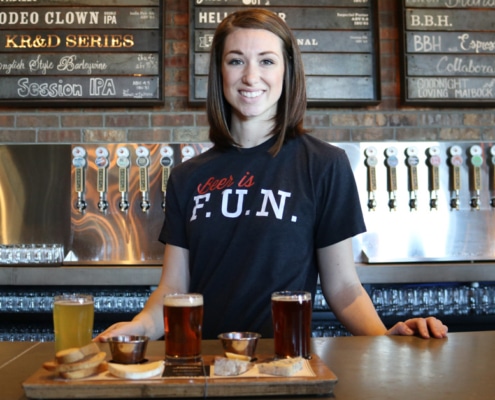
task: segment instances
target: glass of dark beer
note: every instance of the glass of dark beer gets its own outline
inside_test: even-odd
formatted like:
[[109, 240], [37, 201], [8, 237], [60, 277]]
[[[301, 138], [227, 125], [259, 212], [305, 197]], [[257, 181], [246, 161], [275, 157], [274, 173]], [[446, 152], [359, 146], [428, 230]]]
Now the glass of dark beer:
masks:
[[276, 358], [300, 357], [310, 358], [311, 325], [312, 313], [312, 308], [311, 293], [303, 291], [281, 291], [273, 293], [271, 298], [275, 353]]
[[201, 357], [202, 323], [203, 321], [203, 295], [194, 293], [175, 293], [164, 296], [163, 308], [165, 341], [165, 357], [168, 362], [192, 362], [199, 361]]

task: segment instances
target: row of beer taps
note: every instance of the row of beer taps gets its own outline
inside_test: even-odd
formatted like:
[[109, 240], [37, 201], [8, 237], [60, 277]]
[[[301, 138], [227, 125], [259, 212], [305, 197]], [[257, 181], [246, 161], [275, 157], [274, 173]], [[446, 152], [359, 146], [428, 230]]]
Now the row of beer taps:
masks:
[[[476, 144], [469, 147], [467, 152], [470, 175], [470, 207], [474, 210], [479, 210], [481, 205], [483, 150], [481, 146]], [[450, 194], [450, 209], [455, 210], [460, 210], [461, 176], [461, 171], [464, 161], [462, 148], [458, 145], [453, 145], [447, 151], [446, 160], [450, 170], [449, 190]], [[438, 208], [440, 184], [440, 167], [443, 163], [439, 146], [430, 146], [426, 152], [426, 162], [429, 172], [428, 186], [430, 211]], [[397, 210], [397, 168], [400, 163], [397, 147], [391, 146], [386, 148], [383, 155], [387, 173], [388, 208], [392, 211]], [[404, 155], [408, 173], [409, 210], [417, 210], [418, 204], [418, 168], [420, 161], [417, 147], [410, 146], [405, 149]], [[373, 211], [377, 208], [376, 194], [377, 186], [377, 175], [376, 168], [379, 163], [377, 147], [369, 146], [364, 151], [367, 174], [368, 210]], [[495, 145], [489, 149], [490, 163], [490, 179], [489, 184], [491, 193], [490, 206], [495, 208]]]
[[[77, 198], [74, 206], [80, 213], [84, 213], [89, 204], [86, 198], [86, 170], [90, 161], [85, 147], [77, 146], [72, 149], [72, 162], [74, 169], [74, 185]], [[99, 212], [104, 213], [109, 209], [108, 192], [108, 171], [110, 163], [108, 148], [101, 146], [96, 148], [93, 162], [96, 169], [96, 189], [99, 194], [97, 205]], [[125, 212], [130, 208], [129, 193], [129, 177], [131, 165], [131, 151], [126, 146], [116, 148], [115, 164], [118, 169], [118, 189], [120, 193], [120, 199], [117, 206], [121, 212]], [[149, 180], [149, 169], [151, 161], [150, 150], [144, 146], [138, 146], [134, 152], [135, 164], [138, 169], [139, 190], [141, 195], [140, 207], [143, 212], [147, 212], [151, 208]], [[170, 145], [160, 147], [161, 187], [162, 197], [161, 208], [165, 211], [166, 188], [171, 169], [174, 164], [174, 150]], [[189, 146], [184, 146], [181, 151], [183, 161], [195, 155], [195, 150]]]

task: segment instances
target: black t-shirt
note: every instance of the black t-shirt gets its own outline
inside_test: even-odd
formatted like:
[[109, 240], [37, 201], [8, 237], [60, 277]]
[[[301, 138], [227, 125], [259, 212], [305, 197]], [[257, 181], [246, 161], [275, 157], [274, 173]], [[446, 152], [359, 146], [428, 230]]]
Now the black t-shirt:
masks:
[[179, 165], [172, 170], [167, 190], [165, 223], [159, 238], [162, 242], [188, 249], [190, 258], [190, 292], [202, 293], [204, 297], [204, 309], [203, 338], [214, 338], [220, 333], [230, 331], [256, 331], [267, 337], [272, 336], [270, 295], [277, 290], [307, 290], [314, 295], [318, 277], [316, 249], [328, 246], [365, 231], [365, 227], [353, 173], [344, 150], [307, 135], [288, 141], [275, 158], [267, 152], [274, 142], [274, 138], [254, 148], [232, 148], [224, 152], [214, 148]]

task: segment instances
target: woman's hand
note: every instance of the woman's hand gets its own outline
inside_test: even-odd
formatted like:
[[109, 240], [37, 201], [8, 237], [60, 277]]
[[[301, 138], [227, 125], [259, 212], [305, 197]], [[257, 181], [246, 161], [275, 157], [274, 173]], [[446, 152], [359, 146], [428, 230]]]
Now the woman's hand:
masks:
[[427, 318], [417, 318], [409, 319], [403, 322], [399, 322], [387, 331], [386, 335], [396, 335], [411, 336], [415, 335], [424, 338], [445, 338], [447, 335], [448, 327], [435, 317], [429, 317]]
[[107, 342], [110, 337], [122, 335], [131, 335], [140, 336], [145, 335], [145, 330], [143, 324], [139, 321], [134, 320], [129, 322], [119, 322], [112, 325], [93, 339], [93, 341], [98, 342]]

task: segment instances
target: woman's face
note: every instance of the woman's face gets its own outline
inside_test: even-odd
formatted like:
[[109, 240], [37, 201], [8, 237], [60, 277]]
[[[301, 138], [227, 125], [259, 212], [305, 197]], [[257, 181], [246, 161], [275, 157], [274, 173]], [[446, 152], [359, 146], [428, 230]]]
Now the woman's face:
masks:
[[226, 37], [222, 62], [223, 90], [225, 98], [232, 107], [233, 115], [241, 120], [258, 119], [269, 121], [275, 116], [277, 109], [277, 103], [282, 93], [284, 72], [284, 60], [281, 39], [270, 31], [259, 29], [237, 29]]

